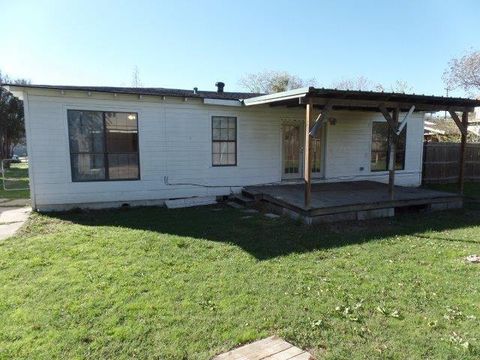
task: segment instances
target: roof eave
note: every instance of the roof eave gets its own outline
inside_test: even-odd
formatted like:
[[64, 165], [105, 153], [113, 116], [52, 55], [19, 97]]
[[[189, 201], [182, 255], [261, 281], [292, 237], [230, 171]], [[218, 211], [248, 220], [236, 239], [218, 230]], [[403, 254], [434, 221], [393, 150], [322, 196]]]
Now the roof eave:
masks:
[[300, 88], [272, 94], [265, 95], [254, 97], [247, 99], [242, 100], [246, 106], [258, 105], [272, 103], [280, 101], [288, 100], [305, 97], [313, 89], [310, 87], [303, 87], [305, 88]]
[[[354, 91], [330, 89], [318, 89], [311, 87], [307, 88], [303, 88], [267, 95], [255, 97], [244, 100], [246, 106], [260, 105], [262, 104], [294, 106], [301, 106], [311, 102], [316, 106], [321, 107], [326, 105], [327, 103], [337, 109], [349, 108], [356, 109], [356, 108], [375, 109], [381, 104], [388, 108], [395, 107], [399, 107], [407, 111], [414, 105], [416, 106], [415, 111], [428, 112], [442, 111], [447, 110], [472, 112], [474, 106], [480, 104], [480, 102], [470, 99], [437, 97], [433, 96], [410, 94], [385, 93], [365, 91]], [[298, 103], [294, 102], [295, 99], [298, 99]], [[395, 96], [398, 99], [390, 99]]]

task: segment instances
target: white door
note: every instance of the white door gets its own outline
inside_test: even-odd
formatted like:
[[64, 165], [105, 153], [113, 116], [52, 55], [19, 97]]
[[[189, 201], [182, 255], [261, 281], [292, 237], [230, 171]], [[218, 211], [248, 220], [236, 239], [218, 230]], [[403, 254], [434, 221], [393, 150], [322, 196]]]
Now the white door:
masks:
[[285, 179], [292, 179], [301, 177], [303, 166], [301, 135], [300, 126], [292, 124], [284, 124], [282, 128], [282, 150], [283, 154], [282, 159], [282, 177]]

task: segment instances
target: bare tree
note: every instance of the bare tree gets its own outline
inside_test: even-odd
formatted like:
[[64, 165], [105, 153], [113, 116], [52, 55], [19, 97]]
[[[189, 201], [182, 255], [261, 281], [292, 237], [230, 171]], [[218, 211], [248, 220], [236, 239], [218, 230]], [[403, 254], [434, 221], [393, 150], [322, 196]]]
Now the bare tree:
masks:
[[135, 66], [132, 75], [132, 84], [131, 82], [132, 87], [137, 88], [141, 87], [143, 86], [141, 81], [140, 78], [139, 70], [138, 66]]
[[414, 89], [405, 81], [401, 80], [397, 80], [392, 86], [386, 87], [379, 83], [373, 81], [364, 76], [360, 76], [356, 78], [345, 79], [332, 83], [331, 87], [342, 90], [348, 90], [371, 91], [387, 91], [398, 92], [404, 93], [406, 92], [410, 92]]
[[384, 87], [380, 84], [374, 82], [364, 76], [360, 76], [356, 78], [347, 79], [343, 79], [332, 83], [330, 87], [341, 90], [349, 90], [372, 91], [383, 91]]
[[390, 86], [390, 88], [392, 92], [403, 93], [408, 93], [413, 91], [413, 87], [409, 85], [406, 81], [402, 80], [397, 80], [394, 84]]
[[453, 89], [460, 88], [472, 95], [476, 93], [480, 92], [480, 51], [472, 50], [460, 58], [455, 58], [450, 61], [443, 75], [443, 79], [448, 89]]
[[308, 86], [315, 86], [316, 82], [315, 79], [304, 80], [299, 77], [284, 71], [262, 71], [262, 72], [246, 74], [239, 81], [239, 85], [243, 88], [255, 93], [275, 93]]

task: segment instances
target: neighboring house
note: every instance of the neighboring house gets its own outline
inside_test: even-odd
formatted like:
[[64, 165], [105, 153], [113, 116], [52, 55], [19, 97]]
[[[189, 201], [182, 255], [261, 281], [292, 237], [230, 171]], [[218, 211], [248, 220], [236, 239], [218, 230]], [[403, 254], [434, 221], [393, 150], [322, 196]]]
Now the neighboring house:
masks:
[[[426, 142], [459, 142], [461, 134], [460, 130], [455, 124], [451, 116], [440, 116], [434, 117], [430, 115], [425, 118], [424, 123], [424, 137]], [[480, 120], [477, 120], [477, 112], [470, 114], [468, 124], [468, 130], [470, 141], [478, 142], [478, 138], [480, 135]]]
[[436, 140], [437, 142], [438, 136], [444, 135], [447, 133], [443, 130], [438, 128], [437, 123], [432, 121], [424, 120], [424, 140], [427, 142]]
[[395, 159], [395, 184], [419, 187], [422, 179], [422, 151], [425, 111], [454, 106], [471, 106], [471, 100], [441, 98], [413, 95], [306, 88], [267, 96], [257, 94], [224, 92], [220, 82], [217, 91], [180, 90], [174, 89], [23, 85], [7, 85], [7, 89], [24, 99], [28, 152], [31, 166], [30, 175], [33, 207], [40, 210], [60, 210], [78, 207], [107, 207], [125, 204], [160, 204], [167, 199], [228, 195], [249, 185], [272, 184], [300, 181], [304, 178], [305, 100], [312, 99], [317, 110], [331, 108], [310, 146], [313, 182], [328, 182], [370, 180], [388, 183], [389, 126], [376, 106], [393, 104], [402, 110], [401, 121], [411, 109], [408, 123], [400, 134]]

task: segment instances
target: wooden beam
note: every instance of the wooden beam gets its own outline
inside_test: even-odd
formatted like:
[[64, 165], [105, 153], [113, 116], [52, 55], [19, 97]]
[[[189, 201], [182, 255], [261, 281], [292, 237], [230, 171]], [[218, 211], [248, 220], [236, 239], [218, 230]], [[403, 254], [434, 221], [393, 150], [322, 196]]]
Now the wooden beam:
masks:
[[396, 147], [398, 136], [396, 133], [398, 126], [400, 108], [394, 109], [392, 119], [391, 117], [392, 125], [390, 128], [390, 135], [391, 133], [389, 144], [389, 161], [388, 165], [389, 175], [389, 185], [388, 187], [390, 199], [393, 200], [394, 198], [395, 175], [396, 155]]
[[324, 108], [321, 111], [314, 123], [309, 133], [311, 137], [316, 137], [316, 135], [328, 118], [329, 113], [332, 108], [332, 104], [331, 103], [327, 103]]
[[400, 123], [398, 128], [397, 131], [397, 135], [401, 135], [400, 134], [403, 130], [407, 123], [410, 117], [414, 111], [415, 109], [415, 105], [412, 105], [412, 106], [409, 111], [405, 116], [401, 123]]
[[396, 125], [392, 117], [385, 106], [382, 104], [381, 103], [378, 107], [380, 111], [383, 115], [389, 125], [391, 130], [392, 130], [396, 133], [398, 129], [398, 117], [397, 119], [397, 123]]
[[[459, 129], [461, 133], [461, 134], [466, 136], [467, 134], [468, 120], [466, 126], [464, 126], [463, 121], [463, 114], [465, 114], [466, 113], [465, 111], [462, 115], [462, 122], [456, 113], [455, 111], [449, 110], [449, 112], [452, 118], [456, 124]], [[467, 117], [468, 117], [468, 113], [467, 112]]]
[[[320, 98], [310, 98], [315, 106], [325, 106], [326, 103], [331, 102], [333, 107], [363, 107], [367, 108], [378, 109], [380, 104], [384, 105], [388, 109], [393, 109], [398, 107], [402, 110], [411, 109], [412, 105], [415, 105], [415, 111], [425, 111], [429, 112], [438, 111], [449, 111], [449, 110], [462, 112], [466, 111], [470, 112], [474, 111], [474, 107], [462, 106], [453, 106], [428, 104], [424, 103], [411, 102], [407, 103], [403, 102], [371, 100], [350, 99]], [[298, 100], [300, 105], [304, 105], [308, 103], [309, 99], [302, 98]]]
[[459, 193], [463, 195], [464, 191], [464, 183], [465, 165], [466, 147], [467, 139], [468, 117], [468, 112], [463, 112], [462, 115], [462, 119], [461, 124], [464, 129], [465, 129], [465, 134], [463, 131], [461, 136], [460, 153], [460, 162], [459, 160], [460, 166], [459, 170], [458, 189]]
[[311, 102], [306, 105], [305, 135], [304, 142], [304, 183], [305, 197], [304, 202], [306, 210], [309, 209], [311, 204], [311, 168], [310, 135], [310, 125], [312, 121], [313, 117], [313, 105]]

